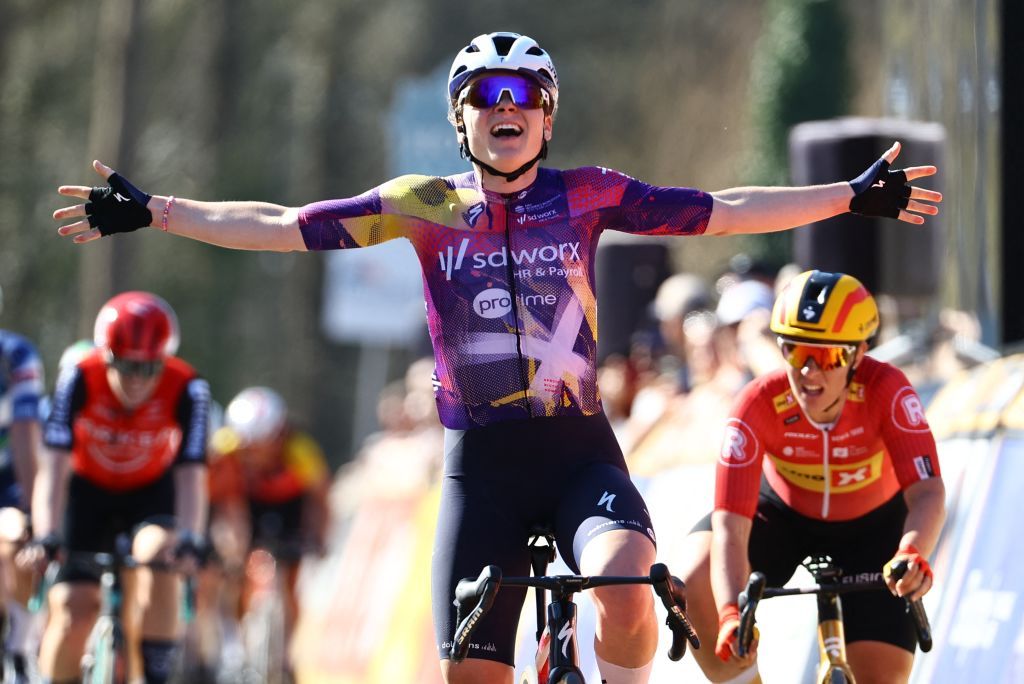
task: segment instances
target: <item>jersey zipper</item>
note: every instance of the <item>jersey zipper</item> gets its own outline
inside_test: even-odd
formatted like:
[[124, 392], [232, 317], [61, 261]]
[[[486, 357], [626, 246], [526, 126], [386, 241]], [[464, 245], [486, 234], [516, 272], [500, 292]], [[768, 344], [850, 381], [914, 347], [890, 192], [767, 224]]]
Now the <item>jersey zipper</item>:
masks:
[[831, 482], [829, 463], [829, 453], [830, 449], [829, 438], [829, 428], [822, 429], [823, 439], [823, 467], [824, 485], [821, 515], [823, 519], [827, 519], [829, 514], [830, 504], [830, 480]]
[[528, 377], [525, 367], [525, 361], [522, 348], [522, 338], [515, 280], [513, 252], [511, 242], [510, 203], [506, 198], [504, 202], [505, 208], [505, 226], [506, 248], [508, 252], [506, 259], [506, 266], [510, 292], [511, 306], [514, 322], [519, 373], [523, 389], [524, 401], [529, 418], [534, 418], [530, 401]]

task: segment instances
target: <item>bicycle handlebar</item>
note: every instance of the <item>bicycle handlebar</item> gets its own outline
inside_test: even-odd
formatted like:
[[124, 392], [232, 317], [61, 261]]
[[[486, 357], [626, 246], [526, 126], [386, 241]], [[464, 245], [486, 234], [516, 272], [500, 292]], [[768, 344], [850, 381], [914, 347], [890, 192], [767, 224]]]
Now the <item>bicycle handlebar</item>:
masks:
[[[550, 590], [557, 597], [567, 596], [580, 591], [605, 586], [636, 584], [651, 584], [668, 612], [666, 623], [673, 633], [673, 641], [668, 653], [669, 659], [680, 660], [685, 653], [687, 640], [695, 650], [700, 648], [700, 642], [685, 613], [684, 585], [681, 580], [671, 575], [664, 564], [659, 563], [652, 566], [649, 576], [588, 576], [568, 575], [533, 577], [503, 577], [499, 566], [486, 566], [477, 579], [468, 578], [460, 580], [455, 590], [456, 628], [449, 654], [453, 663], [461, 662], [467, 655], [472, 633], [479, 621], [490, 609], [500, 586], [529, 587]], [[475, 603], [473, 609], [467, 611], [467, 607]]]
[[[738, 633], [738, 650], [741, 657], [748, 652], [753, 639], [753, 632], [757, 605], [761, 600], [781, 596], [804, 595], [826, 593], [842, 594], [861, 591], [885, 589], [886, 585], [881, 581], [817, 584], [806, 587], [787, 588], [783, 587], [767, 587], [765, 574], [758, 572], [752, 572], [746, 587], [739, 595], [738, 602], [741, 612]], [[922, 652], [928, 652], [932, 649], [933, 643], [930, 625], [923, 604], [920, 599], [912, 601], [905, 599], [906, 605], [914, 623], [917, 639]], [[901, 579], [908, 569], [908, 563], [904, 558], [887, 566], [886, 571], [897, 579]]]
[[[479, 620], [490, 610], [502, 581], [502, 570], [497, 566], [491, 565], [484, 568], [477, 580], [467, 579], [460, 580], [456, 588], [455, 604], [457, 608], [456, 629], [450, 651], [451, 662], [458, 663], [465, 659], [470, 645], [470, 637]], [[476, 604], [466, 616], [465, 607], [476, 600]]]
[[670, 574], [667, 567], [661, 563], [651, 566], [649, 578], [655, 592], [661, 599], [667, 612], [666, 623], [672, 632], [673, 640], [668, 652], [668, 657], [674, 661], [680, 660], [685, 654], [687, 641], [695, 649], [700, 649], [700, 641], [685, 613], [685, 586], [680, 579]]
[[[923, 652], [927, 653], [932, 649], [933, 643], [930, 624], [921, 599], [913, 600], [906, 599], [907, 610], [910, 614], [914, 623], [919, 646]], [[902, 578], [909, 568], [909, 563], [905, 558], [891, 564], [886, 569], [891, 576], [898, 580]]]
[[738, 649], [740, 657], [746, 656], [753, 640], [754, 632], [755, 614], [757, 605], [764, 596], [766, 587], [766, 576], [760, 572], [753, 572], [744, 591], [738, 596], [738, 605], [741, 611], [738, 632]]

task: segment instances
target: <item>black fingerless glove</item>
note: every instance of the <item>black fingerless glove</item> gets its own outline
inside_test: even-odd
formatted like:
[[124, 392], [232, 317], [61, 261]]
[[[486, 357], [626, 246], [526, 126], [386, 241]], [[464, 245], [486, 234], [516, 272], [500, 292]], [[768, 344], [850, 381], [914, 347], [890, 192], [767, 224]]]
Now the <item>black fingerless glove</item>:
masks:
[[189, 556], [194, 559], [199, 566], [203, 565], [209, 553], [209, 544], [201, 537], [191, 533], [184, 532], [179, 534], [179, 538], [175, 548], [175, 558], [179, 560]]
[[85, 210], [90, 226], [97, 228], [102, 236], [133, 231], [152, 224], [152, 212], [146, 207], [152, 196], [140, 190], [119, 174], [113, 173], [108, 180], [109, 187], [94, 187], [89, 194], [89, 202], [85, 204]]
[[42, 548], [48, 561], [55, 561], [63, 544], [63, 542], [59, 534], [52, 532], [39, 539], [35, 539], [30, 542], [31, 545], [36, 545]]
[[911, 190], [904, 170], [889, 170], [890, 164], [882, 157], [860, 176], [849, 182], [855, 193], [849, 204], [849, 211], [863, 216], [876, 217], [898, 218], [900, 210], [906, 208], [909, 202]]

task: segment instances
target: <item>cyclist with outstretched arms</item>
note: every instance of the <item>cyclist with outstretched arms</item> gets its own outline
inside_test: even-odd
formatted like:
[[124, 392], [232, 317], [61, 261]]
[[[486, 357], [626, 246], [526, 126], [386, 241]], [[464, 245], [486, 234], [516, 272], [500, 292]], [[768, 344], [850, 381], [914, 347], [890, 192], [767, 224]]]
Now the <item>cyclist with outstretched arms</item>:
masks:
[[[81, 656], [100, 607], [99, 571], [85, 556], [101, 552], [114, 553], [117, 535], [131, 536], [133, 556], [142, 562], [179, 560], [182, 571], [191, 571], [199, 554], [205, 515], [205, 457], [209, 387], [187, 363], [174, 355], [179, 339], [177, 319], [165, 300], [146, 292], [125, 292], [109, 300], [100, 311], [95, 324], [95, 349], [60, 370], [51, 410], [43, 433], [46, 446], [33, 492], [33, 528], [36, 538], [18, 560], [26, 564], [43, 565], [55, 546], [64, 550], [64, 559], [48, 597], [49, 617], [40, 648], [39, 662], [42, 675], [53, 684], [79, 681]], [[174, 573], [140, 568], [125, 572], [124, 622], [129, 681], [168, 682], [179, 637], [180, 582]]]
[[885, 564], [907, 558], [910, 569], [898, 583], [886, 577], [891, 592], [858, 592], [844, 596], [843, 612], [849, 662], [858, 683], [908, 681], [917, 639], [902, 598], [919, 599], [933, 586], [929, 561], [945, 517], [945, 498], [935, 443], [920, 399], [901, 370], [865, 355], [867, 344], [879, 325], [879, 311], [873, 298], [858, 280], [846, 274], [809, 271], [796, 276], [776, 298], [771, 323], [787, 366], [751, 382], [738, 396], [728, 419], [717, 468], [714, 511], [696, 526], [686, 541], [692, 564], [686, 574], [688, 611], [701, 638], [717, 646], [695, 654], [712, 682], [760, 682], [754, 656], [737, 656], [738, 597], [753, 569], [765, 573], [769, 586], [783, 586], [807, 555], [828, 554], [849, 578], [868, 581], [882, 576]]
[[[29, 536], [28, 515], [32, 482], [41, 447], [41, 404], [44, 392], [44, 376], [42, 363], [33, 342], [16, 333], [0, 328], [0, 626], [0, 652], [7, 650], [11, 655], [19, 675], [23, 674], [31, 654], [27, 653], [31, 627], [25, 605], [31, 590], [31, 574], [19, 571], [14, 562], [15, 555]], [[0, 291], [0, 309], [2, 309], [2, 291]]]
[[[60, 193], [90, 201], [54, 212], [56, 220], [72, 219], [58, 231], [80, 243], [145, 226], [219, 245], [241, 249], [314, 250], [363, 247], [402, 237], [413, 243], [422, 269], [430, 335], [434, 345], [437, 406], [446, 431], [446, 460], [432, 579], [436, 638], [447, 682], [511, 682], [515, 631], [523, 592], [502, 591], [464, 662], [452, 666], [447, 659], [455, 614], [452, 602], [456, 581], [493, 562], [509, 574], [528, 574], [527, 534], [533, 524], [551, 523], [567, 564], [587, 574], [646, 575], [655, 556], [654, 535], [644, 503], [631, 483], [622, 456], [601, 407], [596, 380], [597, 317], [593, 267], [598, 238], [606, 228], [641, 235], [725, 235], [783, 230], [854, 210], [920, 223], [937, 212], [938, 193], [908, 186], [907, 181], [934, 174], [934, 166], [889, 172], [898, 144], [856, 181], [806, 188], [743, 188], [712, 193], [686, 188], [653, 186], [607, 168], [589, 167], [563, 171], [537, 166], [546, 153], [558, 107], [559, 81], [549, 56], [534, 40], [511, 32], [480, 35], [456, 55], [448, 81], [449, 117], [463, 156], [472, 163], [472, 171], [450, 177], [400, 176], [359, 196], [290, 208], [266, 203], [193, 201], [146, 194], [97, 161], [93, 166], [111, 187], [62, 186]], [[599, 614], [595, 650], [603, 678], [612, 683], [648, 681], [658, 630], [650, 590], [644, 587], [618, 587], [593, 591]]]

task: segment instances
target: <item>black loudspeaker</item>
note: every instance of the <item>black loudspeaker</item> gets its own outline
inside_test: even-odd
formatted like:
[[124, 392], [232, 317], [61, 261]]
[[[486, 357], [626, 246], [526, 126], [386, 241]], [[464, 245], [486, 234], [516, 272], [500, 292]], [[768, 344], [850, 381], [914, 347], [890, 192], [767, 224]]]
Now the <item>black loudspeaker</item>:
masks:
[[646, 238], [635, 241], [611, 241], [607, 233], [596, 252], [596, 279], [598, 302], [598, 359], [601, 363], [610, 354], [628, 354], [634, 333], [649, 323], [649, 305], [654, 300], [658, 287], [671, 274], [669, 246], [655, 238]]
[[[793, 259], [804, 268], [847, 273], [859, 278], [873, 293], [913, 297], [934, 296], [939, 290], [944, 240], [941, 217], [927, 217], [924, 227], [889, 219], [874, 219], [847, 213], [831, 219], [796, 229], [793, 233]], [[902, 149], [893, 166], [897, 168], [926, 165], [938, 165], [940, 174], [913, 182], [917, 186], [941, 191], [942, 154], [945, 137], [944, 129], [940, 124], [886, 119], [848, 118], [799, 124], [790, 132], [789, 149], [792, 182], [796, 185], [824, 184], [856, 178], [885, 152], [894, 141], [901, 141]]]

